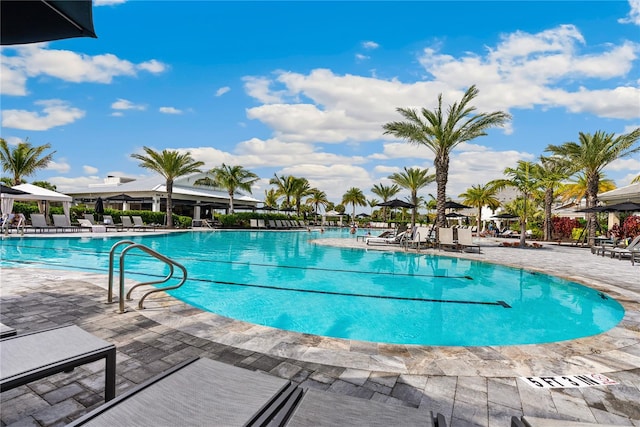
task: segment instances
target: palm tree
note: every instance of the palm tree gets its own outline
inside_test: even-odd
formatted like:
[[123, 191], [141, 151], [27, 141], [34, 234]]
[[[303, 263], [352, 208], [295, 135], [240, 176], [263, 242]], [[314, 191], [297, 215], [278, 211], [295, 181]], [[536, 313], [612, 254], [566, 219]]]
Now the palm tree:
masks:
[[5, 139], [0, 138], [0, 163], [4, 171], [12, 174], [12, 185], [20, 185], [23, 181], [23, 177], [34, 175], [38, 170], [46, 168], [52, 160], [55, 151], [44, 155], [44, 151], [51, 148], [50, 143], [35, 147], [27, 141], [20, 142], [13, 150], [9, 148], [8, 144]]
[[430, 176], [428, 168], [424, 169], [416, 168], [408, 168], [404, 167], [404, 172], [395, 173], [389, 176], [389, 179], [401, 187], [410, 191], [410, 201], [413, 205], [411, 217], [411, 224], [412, 228], [415, 226], [417, 209], [418, 209], [418, 199], [417, 192], [431, 183], [435, 180], [435, 175], [431, 174]]
[[204, 165], [204, 162], [194, 160], [191, 156], [189, 152], [183, 153], [173, 150], [165, 150], [158, 152], [146, 146], [143, 149], [147, 155], [137, 153], [131, 154], [131, 157], [141, 162], [139, 166], [156, 172], [165, 178], [166, 182], [167, 198], [166, 204], [167, 228], [173, 228], [172, 209], [172, 202], [173, 184], [176, 178], [190, 174], [201, 172], [200, 167]]
[[[555, 155], [562, 157], [573, 166], [575, 172], [582, 171], [586, 177], [587, 187], [586, 196], [587, 208], [596, 206], [598, 193], [600, 172], [608, 165], [614, 161], [631, 155], [640, 151], [640, 146], [636, 146], [640, 136], [640, 127], [629, 133], [616, 136], [612, 133], [606, 133], [602, 131], [598, 131], [593, 134], [579, 132], [579, 142], [567, 142], [561, 145], [549, 145], [546, 150]], [[589, 244], [593, 245], [596, 231], [596, 222], [595, 213], [588, 213], [588, 236]]]
[[500, 206], [500, 202], [496, 197], [498, 192], [495, 187], [489, 184], [477, 184], [466, 190], [466, 192], [459, 195], [462, 199], [462, 203], [471, 206], [478, 208], [477, 225], [478, 232], [481, 232], [482, 208], [487, 205], [491, 210], [495, 210]]
[[276, 185], [276, 193], [277, 195], [285, 198], [285, 208], [291, 208], [291, 198], [294, 197], [296, 177], [292, 176], [286, 176], [278, 177], [276, 173], [273, 178], [270, 179], [269, 184]]
[[497, 191], [504, 189], [506, 187], [511, 187], [515, 188], [522, 194], [523, 208], [520, 213], [520, 247], [526, 247], [527, 207], [531, 196], [539, 187], [539, 181], [534, 177], [540, 176], [537, 170], [541, 166], [535, 163], [519, 160], [516, 168], [505, 168], [504, 173], [510, 179], [500, 179], [489, 182], [489, 185]]
[[206, 177], [195, 181], [195, 185], [206, 185], [226, 189], [229, 196], [229, 213], [234, 214], [234, 195], [238, 189], [252, 194], [252, 185], [260, 179], [256, 174], [238, 165], [234, 166], [230, 166], [223, 163], [221, 166], [211, 169], [206, 173], [212, 175], [212, 179]]
[[353, 204], [353, 211], [352, 216], [354, 222], [355, 220], [355, 213], [356, 205], [361, 206], [366, 206], [367, 204], [366, 198], [363, 192], [358, 188], [352, 187], [343, 195], [341, 203], [344, 205]]
[[631, 182], [632, 184], [635, 183], [640, 183], [640, 175], [636, 176]]
[[302, 198], [306, 197], [311, 189], [309, 182], [306, 178], [294, 178], [292, 190], [292, 194], [296, 208], [296, 214], [300, 217]]
[[542, 156], [540, 159], [540, 167], [535, 169], [537, 173], [536, 179], [544, 192], [544, 211], [543, 234], [543, 239], [547, 241], [552, 239], [553, 226], [552, 219], [552, 207], [557, 191], [562, 185], [562, 181], [566, 179], [569, 175], [569, 165], [563, 161], [559, 161], [554, 157], [546, 157]]
[[[399, 186], [395, 184], [390, 186], [386, 186], [381, 183], [379, 184], [374, 184], [371, 190], [372, 193], [382, 198], [382, 202], [387, 202], [401, 190]], [[383, 214], [383, 220], [387, 220], [386, 210], [386, 206], [382, 206]]]
[[324, 206], [325, 210], [329, 203], [326, 193], [316, 188], [309, 189], [308, 197], [304, 203], [314, 206], [314, 211], [316, 215], [316, 222], [317, 218], [318, 210], [319, 206]]
[[[587, 181], [584, 173], [579, 172], [572, 177], [569, 181], [562, 184], [559, 189], [558, 193], [562, 201], [564, 202], [572, 200], [578, 203], [586, 197], [587, 185]], [[614, 181], [606, 177], [604, 173], [600, 171], [598, 182], [599, 180], [598, 189], [598, 194], [615, 189], [616, 185]]]
[[264, 205], [273, 208], [277, 208], [278, 204], [278, 196], [276, 190], [271, 188], [272, 189], [265, 190], [265, 194]]
[[437, 185], [437, 225], [441, 227], [445, 226], [446, 220], [445, 214], [446, 188], [448, 177], [450, 152], [459, 144], [486, 135], [486, 131], [492, 127], [501, 126], [510, 119], [510, 115], [500, 111], [489, 113], [482, 113], [474, 114], [476, 108], [468, 104], [477, 96], [478, 92], [474, 84], [465, 93], [460, 102], [450, 106], [445, 115], [442, 104], [442, 93], [438, 97], [438, 105], [434, 112], [422, 107], [421, 116], [414, 110], [410, 108], [398, 108], [397, 111], [407, 120], [403, 122], [391, 122], [383, 125], [384, 134], [390, 134], [403, 139], [414, 145], [424, 145], [435, 154], [434, 164], [436, 169], [435, 178]]

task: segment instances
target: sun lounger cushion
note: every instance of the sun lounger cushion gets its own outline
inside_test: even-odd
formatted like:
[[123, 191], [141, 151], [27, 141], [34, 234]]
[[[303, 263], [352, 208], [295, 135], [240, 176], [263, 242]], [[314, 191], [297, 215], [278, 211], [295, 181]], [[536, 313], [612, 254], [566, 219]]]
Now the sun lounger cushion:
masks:
[[251, 423], [255, 419], [287, 390], [291, 388], [290, 381], [256, 371], [249, 370], [203, 358], [181, 365], [147, 382], [87, 414], [69, 425], [105, 426], [110, 427], [120, 425], [171, 426], [188, 425], [211, 426], [240, 426]]

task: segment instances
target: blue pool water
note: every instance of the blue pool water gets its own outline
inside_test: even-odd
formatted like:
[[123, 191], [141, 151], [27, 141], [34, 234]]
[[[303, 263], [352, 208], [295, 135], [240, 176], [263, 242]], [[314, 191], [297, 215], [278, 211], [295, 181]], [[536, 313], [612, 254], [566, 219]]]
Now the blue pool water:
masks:
[[[345, 249], [312, 244], [308, 240], [323, 237], [355, 238], [347, 231], [335, 230], [324, 233], [240, 231], [190, 232], [159, 235], [152, 232], [132, 239], [176, 260], [187, 268], [189, 279], [182, 288], [170, 292], [173, 296], [199, 308], [236, 319], [282, 329], [332, 337], [387, 343], [431, 345], [508, 345], [553, 342], [598, 334], [615, 326], [623, 318], [624, 310], [617, 301], [593, 289], [552, 276], [486, 263], [443, 256], [410, 253]], [[3, 239], [0, 258], [3, 266], [26, 266], [107, 273], [109, 249], [121, 238], [81, 238]], [[166, 267], [158, 261], [134, 250], [127, 256], [126, 277], [140, 281], [149, 281], [166, 275]]]

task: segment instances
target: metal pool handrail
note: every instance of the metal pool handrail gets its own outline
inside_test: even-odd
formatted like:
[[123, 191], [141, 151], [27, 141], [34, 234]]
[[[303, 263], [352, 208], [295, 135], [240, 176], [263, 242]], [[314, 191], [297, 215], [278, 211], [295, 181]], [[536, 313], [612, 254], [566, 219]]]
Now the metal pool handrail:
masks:
[[[119, 308], [118, 312], [122, 313], [126, 312], [124, 305], [125, 298], [129, 301], [133, 289], [145, 285], [152, 285], [164, 283], [171, 279], [174, 273], [174, 266], [182, 270], [183, 274], [182, 280], [176, 285], [153, 289], [145, 293], [140, 299], [138, 306], [139, 309], [144, 309], [143, 302], [148, 295], [157, 292], [176, 289], [183, 285], [187, 278], [187, 271], [185, 267], [180, 264], [144, 245], [128, 240], [124, 240], [118, 242], [112, 246], [109, 255], [109, 265], [108, 294], [107, 303], [113, 303], [113, 267], [115, 255], [115, 250], [120, 246], [125, 244], [129, 245], [120, 252], [119, 263]], [[164, 262], [169, 266], [170, 270], [165, 279], [140, 283], [135, 285], [130, 288], [125, 297], [124, 272], [124, 258], [128, 251], [137, 248], [158, 259]]]

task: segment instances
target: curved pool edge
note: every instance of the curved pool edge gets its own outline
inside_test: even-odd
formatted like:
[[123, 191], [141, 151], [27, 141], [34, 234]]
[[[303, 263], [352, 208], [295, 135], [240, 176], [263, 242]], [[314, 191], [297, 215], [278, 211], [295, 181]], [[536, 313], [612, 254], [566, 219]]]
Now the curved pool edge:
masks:
[[[422, 375], [472, 375], [490, 377], [518, 377], [530, 375], [567, 375], [588, 373], [605, 373], [640, 368], [640, 343], [640, 286], [632, 282], [638, 271], [638, 266], [617, 271], [624, 265], [617, 260], [589, 258], [590, 253], [573, 249], [550, 248], [552, 262], [545, 258], [547, 250], [526, 253], [526, 269], [546, 272], [564, 269], [564, 274], [554, 274], [605, 292], [622, 304], [625, 310], [624, 318], [617, 326], [598, 335], [555, 343], [506, 346], [453, 347], [383, 344], [322, 337], [280, 330], [230, 319], [197, 309], [167, 295], [148, 299], [146, 303], [147, 309], [138, 311], [132, 304], [129, 308], [130, 313], [137, 313], [168, 327], [214, 342], [259, 353], [308, 362], [360, 370]], [[91, 298], [106, 297], [106, 275], [71, 271], [7, 268], [2, 271], [2, 296], [9, 296], [34, 277], [57, 282], [62, 286], [69, 280], [80, 280], [97, 291]], [[483, 247], [482, 260], [489, 262], [505, 255], [499, 247]], [[576, 265], [580, 258], [591, 264], [591, 269], [580, 274], [566, 269], [568, 265]], [[612, 278], [614, 269], [618, 278], [616, 286], [602, 277]], [[462, 254], [454, 255], [477, 259], [478, 255]], [[512, 267], [525, 268], [511, 261]], [[529, 251], [519, 251], [519, 255]]]

